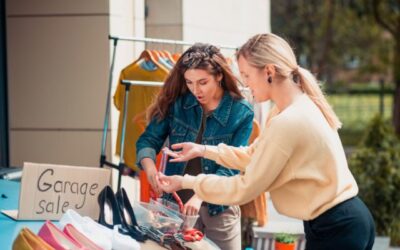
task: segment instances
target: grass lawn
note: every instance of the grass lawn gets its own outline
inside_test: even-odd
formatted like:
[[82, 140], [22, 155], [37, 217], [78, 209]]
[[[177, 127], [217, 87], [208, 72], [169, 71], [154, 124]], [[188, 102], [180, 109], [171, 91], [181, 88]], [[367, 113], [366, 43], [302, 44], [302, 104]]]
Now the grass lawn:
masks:
[[[355, 146], [360, 142], [365, 128], [374, 115], [378, 114], [380, 111], [380, 100], [379, 95], [367, 94], [332, 94], [328, 96], [328, 101], [333, 107], [343, 124], [342, 128], [339, 132], [344, 145], [347, 146]], [[390, 94], [385, 94], [384, 99], [384, 117], [391, 120], [392, 112], [393, 96]]]

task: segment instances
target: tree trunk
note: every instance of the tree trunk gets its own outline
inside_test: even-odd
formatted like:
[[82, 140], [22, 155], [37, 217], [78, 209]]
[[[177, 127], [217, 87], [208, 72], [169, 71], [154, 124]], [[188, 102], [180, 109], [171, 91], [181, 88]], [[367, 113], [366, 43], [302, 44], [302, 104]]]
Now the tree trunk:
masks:
[[394, 56], [393, 75], [395, 85], [395, 89], [393, 105], [393, 122], [396, 133], [396, 134], [400, 136], [400, 40], [398, 36], [395, 40], [395, 44]]
[[317, 64], [319, 69], [320, 78], [322, 77], [326, 81], [328, 85], [333, 85], [332, 84], [329, 74], [328, 69], [331, 64], [331, 59], [329, 53], [333, 45], [333, 41], [334, 31], [333, 24], [335, 16], [335, 0], [330, 0], [326, 2], [326, 6], [323, 7], [327, 9], [327, 15], [323, 21], [325, 29], [324, 30], [324, 35], [321, 44], [322, 44], [321, 51]]

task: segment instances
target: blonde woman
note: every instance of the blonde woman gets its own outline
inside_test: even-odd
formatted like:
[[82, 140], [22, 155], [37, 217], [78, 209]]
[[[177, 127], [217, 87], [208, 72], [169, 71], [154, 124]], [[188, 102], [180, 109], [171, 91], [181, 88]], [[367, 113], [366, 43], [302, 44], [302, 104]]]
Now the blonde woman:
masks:
[[220, 204], [243, 204], [253, 199], [263, 192], [269, 191], [275, 208], [282, 214], [303, 220], [306, 237], [306, 249], [349, 249], [353, 250], [372, 249], [375, 231], [372, 217], [368, 209], [357, 196], [358, 187], [348, 167], [344, 151], [337, 130], [341, 127], [341, 123], [326, 100], [316, 80], [309, 71], [298, 66], [294, 53], [286, 41], [273, 34], [261, 34], [253, 37], [246, 42], [237, 53], [238, 64], [244, 81], [258, 102], [272, 100], [275, 104], [276, 115], [266, 124], [266, 128], [255, 142], [248, 147], [234, 147], [223, 144], [216, 146], [206, 146], [193, 143], [182, 143], [171, 146], [175, 151], [169, 153], [174, 162], [186, 161], [199, 156], [216, 161], [220, 165], [243, 171], [245, 174], [229, 177], [202, 174], [195, 177], [190, 175], [178, 176], [167, 176], [159, 175], [158, 182], [162, 189], [167, 192], [183, 189], [192, 189], [204, 201]]

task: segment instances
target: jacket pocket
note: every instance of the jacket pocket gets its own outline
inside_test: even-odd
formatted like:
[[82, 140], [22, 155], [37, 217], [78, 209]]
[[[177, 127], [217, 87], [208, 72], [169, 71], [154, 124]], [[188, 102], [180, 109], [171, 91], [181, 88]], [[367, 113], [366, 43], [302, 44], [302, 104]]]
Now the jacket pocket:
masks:
[[171, 128], [171, 132], [169, 137], [170, 141], [170, 145], [171, 144], [177, 143], [185, 141], [185, 138], [188, 132], [188, 128], [187, 125], [185, 125], [179, 122], [175, 121], [174, 121]]
[[227, 144], [231, 144], [230, 143], [232, 139], [232, 134], [227, 134], [223, 135], [218, 135], [207, 137], [204, 138], [203, 141], [205, 144], [213, 145], [217, 145], [221, 143]]

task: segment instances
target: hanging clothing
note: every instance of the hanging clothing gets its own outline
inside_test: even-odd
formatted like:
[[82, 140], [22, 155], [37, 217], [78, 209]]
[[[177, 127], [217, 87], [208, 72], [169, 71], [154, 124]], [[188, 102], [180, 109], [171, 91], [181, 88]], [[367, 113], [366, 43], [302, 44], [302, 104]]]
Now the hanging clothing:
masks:
[[[131, 86], [129, 96], [128, 109], [126, 123], [126, 129], [124, 147], [124, 160], [125, 164], [134, 170], [139, 171], [135, 164], [136, 160], [136, 141], [142, 133], [147, 125], [146, 118], [146, 110], [153, 101], [153, 99], [161, 89], [158, 87], [136, 86]], [[125, 86], [121, 84], [122, 80], [158, 81], [164, 81], [169, 72], [163, 67], [150, 61], [140, 60], [127, 66], [121, 71], [117, 88], [114, 97], [114, 106], [120, 111], [116, 150], [116, 154], [120, 155], [120, 147], [122, 128], [123, 115], [124, 111], [123, 109], [125, 92]]]

